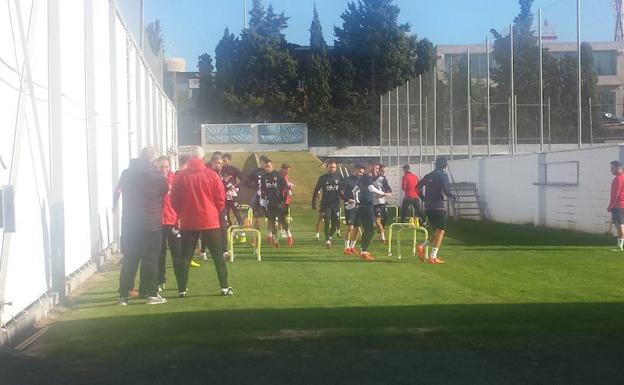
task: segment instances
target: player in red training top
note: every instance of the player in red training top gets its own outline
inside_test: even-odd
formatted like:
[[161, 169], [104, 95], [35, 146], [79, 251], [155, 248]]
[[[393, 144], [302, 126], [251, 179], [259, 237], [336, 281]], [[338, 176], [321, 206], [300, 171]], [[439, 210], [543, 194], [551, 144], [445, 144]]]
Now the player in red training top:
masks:
[[611, 173], [615, 176], [612, 182], [611, 188], [610, 201], [607, 211], [611, 213], [613, 222], [616, 227], [618, 239], [617, 244], [617, 248], [613, 251], [624, 251], [624, 173], [622, 169], [622, 164], [618, 161], [611, 161]]
[[282, 193], [284, 197], [284, 205], [282, 210], [278, 218], [280, 225], [282, 229], [282, 235], [286, 237], [288, 246], [292, 246], [293, 242], [293, 237], [289, 225], [288, 220], [290, 216], [289, 209], [290, 204], [294, 186], [289, 180], [289, 174], [291, 167], [287, 162], [281, 165], [280, 171], [280, 175], [285, 179], [286, 185], [282, 189]]

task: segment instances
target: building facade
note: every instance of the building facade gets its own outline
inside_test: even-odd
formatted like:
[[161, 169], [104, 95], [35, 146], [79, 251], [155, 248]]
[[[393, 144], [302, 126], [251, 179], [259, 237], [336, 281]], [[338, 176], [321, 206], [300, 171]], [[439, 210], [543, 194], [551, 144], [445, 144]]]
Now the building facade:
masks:
[[[592, 48], [594, 57], [594, 63], [598, 79], [596, 100], [591, 103], [602, 112], [608, 112], [621, 117], [624, 113], [624, 42], [589, 42]], [[471, 78], [484, 80], [487, 76], [487, 69], [486, 48], [485, 44], [473, 44], [471, 45], [440, 45], [436, 47], [438, 69], [443, 68], [448, 71], [455, 60], [459, 61], [461, 57], [465, 57], [467, 50], [470, 49]], [[556, 59], [568, 55], [576, 57], [577, 44], [573, 42], [549, 42], [543, 42], [543, 47], [549, 51]], [[490, 63], [491, 69], [497, 65], [494, 59], [490, 55]]]

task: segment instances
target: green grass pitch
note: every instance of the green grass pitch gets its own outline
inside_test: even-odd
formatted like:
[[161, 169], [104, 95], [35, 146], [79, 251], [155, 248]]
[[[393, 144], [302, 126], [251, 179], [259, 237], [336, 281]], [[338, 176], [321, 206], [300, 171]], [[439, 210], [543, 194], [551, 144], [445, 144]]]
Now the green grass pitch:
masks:
[[[55, 314], [48, 330], [24, 352], [4, 352], [0, 357], [0, 384], [445, 384], [615, 384], [624, 382], [624, 284], [624, 254], [607, 251], [613, 238], [529, 227], [464, 221], [450, 222], [449, 235], [440, 253], [447, 265], [426, 265], [407, 255], [401, 261], [384, 256], [385, 247], [375, 241], [372, 251], [378, 260], [370, 264], [343, 254], [340, 238], [330, 251], [313, 239], [313, 224], [317, 215], [305, 206], [294, 209], [294, 248], [264, 249], [262, 262], [255, 261], [248, 246], [242, 246], [235, 262], [228, 264], [230, 281], [236, 292], [234, 297], [220, 297], [212, 261], [192, 270], [188, 298], [178, 299], [169, 262], [166, 305], [148, 306], [136, 299], [126, 307], [116, 306], [118, 265], [95, 276], [67, 307]], [[404, 251], [409, 249], [407, 236]]]

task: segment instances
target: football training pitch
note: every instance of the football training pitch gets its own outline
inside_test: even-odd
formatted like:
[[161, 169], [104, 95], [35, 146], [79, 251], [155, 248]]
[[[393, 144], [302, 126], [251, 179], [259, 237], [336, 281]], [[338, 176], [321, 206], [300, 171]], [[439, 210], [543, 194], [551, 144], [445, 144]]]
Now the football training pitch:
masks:
[[[235, 262], [228, 265], [234, 297], [220, 297], [212, 260], [191, 271], [188, 298], [178, 299], [170, 261], [168, 271], [167, 304], [150, 307], [135, 299], [126, 307], [117, 306], [118, 264], [97, 275], [62, 309], [55, 311], [46, 332], [21, 352], [4, 352], [0, 357], [1, 384], [416, 384], [621, 384], [624, 373], [624, 254], [608, 251], [614, 238], [523, 226], [468, 221], [450, 222], [447, 240], [440, 253], [446, 265], [427, 265], [406, 254], [401, 261], [385, 256], [385, 248], [375, 239], [372, 252], [378, 259], [370, 264], [343, 254], [341, 238], [329, 250], [313, 239], [315, 214], [309, 207], [293, 209], [295, 247], [263, 250], [263, 262], [256, 261], [247, 245], [240, 248]], [[404, 250], [410, 250], [407, 236]]]

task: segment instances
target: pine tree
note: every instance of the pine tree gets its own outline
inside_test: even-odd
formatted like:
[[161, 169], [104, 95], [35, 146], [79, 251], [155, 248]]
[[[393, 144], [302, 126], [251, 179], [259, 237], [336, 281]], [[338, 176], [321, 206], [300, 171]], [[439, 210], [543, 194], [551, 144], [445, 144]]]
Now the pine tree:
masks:
[[[335, 69], [339, 76], [345, 75], [350, 78], [337, 81], [334, 90], [334, 98], [338, 105], [355, 100], [361, 116], [365, 117], [360, 121], [360, 132], [363, 137], [370, 138], [377, 136], [379, 105], [379, 96], [389, 90], [404, 83], [417, 74], [416, 68], [418, 39], [410, 33], [410, 24], [398, 24], [399, 9], [393, 0], [362, 0], [357, 3], [350, 2], [342, 16], [342, 26], [333, 28], [336, 36], [335, 47], [337, 59]], [[361, 95], [360, 99], [351, 97], [355, 94]], [[351, 85], [350, 89], [339, 88]]]
[[323, 37], [322, 29], [317, 10], [316, 5], [314, 5], [313, 14], [313, 18], [310, 29], [310, 52], [307, 58], [306, 68], [305, 87], [307, 97], [308, 111], [312, 113], [316, 113], [325, 110], [330, 107], [331, 97], [330, 79], [331, 73], [331, 68], [327, 52], [327, 45]]

